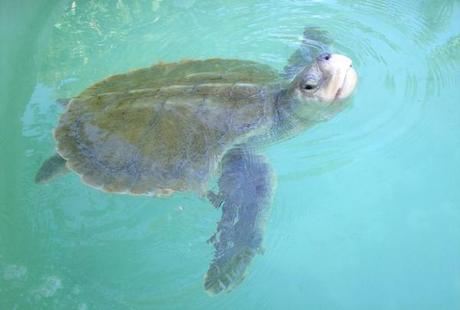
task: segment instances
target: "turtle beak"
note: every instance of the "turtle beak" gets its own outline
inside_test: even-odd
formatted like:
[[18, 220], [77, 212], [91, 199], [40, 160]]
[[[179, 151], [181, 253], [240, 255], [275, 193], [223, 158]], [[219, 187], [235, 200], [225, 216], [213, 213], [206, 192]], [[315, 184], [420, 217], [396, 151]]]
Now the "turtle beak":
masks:
[[348, 97], [353, 91], [357, 83], [357, 74], [352, 65], [352, 60], [346, 56], [338, 54], [332, 54], [326, 53], [317, 57], [316, 64], [325, 77], [324, 83], [322, 85], [316, 95], [319, 100], [325, 102], [334, 102]]
[[341, 87], [338, 89], [334, 100], [339, 100], [344, 99], [351, 95], [357, 84], [357, 73], [354, 69], [352, 65], [350, 63], [350, 67], [346, 70]]

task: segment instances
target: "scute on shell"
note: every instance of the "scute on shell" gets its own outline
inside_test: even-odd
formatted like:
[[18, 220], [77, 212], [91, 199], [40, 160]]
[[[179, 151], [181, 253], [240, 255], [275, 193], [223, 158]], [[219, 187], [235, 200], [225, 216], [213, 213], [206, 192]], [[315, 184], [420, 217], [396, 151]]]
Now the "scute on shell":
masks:
[[125, 192], [135, 194], [160, 195], [174, 191], [191, 191], [204, 192], [208, 180], [216, 168], [224, 152], [241, 137], [264, 122], [264, 117], [269, 115], [263, 85], [277, 80], [278, 74], [268, 66], [249, 61], [213, 59], [200, 61], [188, 61], [170, 64], [162, 64], [110, 77], [89, 87], [71, 101], [66, 112], [62, 115], [55, 131], [58, 153], [67, 160], [68, 167], [78, 173], [86, 183], [110, 192]]

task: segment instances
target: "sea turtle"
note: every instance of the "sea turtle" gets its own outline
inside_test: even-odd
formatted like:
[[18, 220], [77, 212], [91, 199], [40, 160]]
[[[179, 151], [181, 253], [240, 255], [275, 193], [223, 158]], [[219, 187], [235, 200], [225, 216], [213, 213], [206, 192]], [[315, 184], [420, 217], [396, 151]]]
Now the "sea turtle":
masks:
[[[222, 209], [222, 217], [217, 226], [217, 232], [209, 239], [216, 251], [204, 281], [206, 290], [213, 294], [230, 290], [243, 280], [246, 269], [254, 255], [261, 252], [264, 226], [271, 202], [273, 187], [272, 171], [260, 151], [264, 145], [293, 135], [319, 122], [329, 119], [344, 107], [344, 99], [352, 93], [357, 81], [357, 75], [348, 57], [328, 52], [319, 53], [311, 43], [311, 33], [319, 33], [314, 29], [306, 30], [302, 47], [293, 55], [289, 64], [281, 74], [269, 66], [252, 61], [225, 59], [191, 60], [177, 63], [160, 63], [150, 67], [112, 76], [93, 85], [71, 99], [54, 132], [57, 148], [57, 153], [43, 163], [36, 176], [36, 183], [44, 183], [71, 170], [79, 174], [84, 183], [108, 192], [163, 196], [179, 191], [193, 191], [208, 198], [215, 207]], [[207, 188], [217, 178], [216, 192]]]

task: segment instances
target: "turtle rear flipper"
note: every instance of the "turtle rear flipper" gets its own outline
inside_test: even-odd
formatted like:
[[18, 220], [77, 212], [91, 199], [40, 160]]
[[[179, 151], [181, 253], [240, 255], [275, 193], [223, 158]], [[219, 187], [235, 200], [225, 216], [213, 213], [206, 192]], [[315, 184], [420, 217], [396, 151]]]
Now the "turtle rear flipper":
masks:
[[43, 162], [37, 173], [35, 177], [35, 183], [42, 184], [47, 183], [53, 179], [57, 177], [65, 174], [69, 172], [68, 168], [66, 166], [66, 160], [58, 154], [55, 154]]
[[215, 249], [214, 258], [205, 277], [205, 289], [213, 295], [225, 291], [229, 291], [241, 282], [244, 278], [246, 270], [255, 255], [262, 252], [262, 244], [265, 222], [270, 206], [273, 186], [271, 169], [261, 156], [255, 155], [245, 148], [236, 148], [227, 152], [222, 161], [222, 173], [218, 181], [219, 193], [211, 196], [220, 198], [212, 200], [222, 207], [222, 216], [217, 228], [217, 232], [210, 240]]

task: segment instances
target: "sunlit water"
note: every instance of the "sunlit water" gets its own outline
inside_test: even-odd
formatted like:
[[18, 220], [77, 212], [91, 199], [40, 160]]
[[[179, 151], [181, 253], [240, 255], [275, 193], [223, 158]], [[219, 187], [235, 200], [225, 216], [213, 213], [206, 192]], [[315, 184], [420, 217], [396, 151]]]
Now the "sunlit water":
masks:
[[[460, 53], [460, 3], [456, 1], [269, 1], [122, 0], [116, 1], [68, 1], [54, 6], [51, 1], [30, 1], [29, 5], [1, 4], [1, 99], [0, 242], [0, 309], [375, 309], [460, 309]], [[51, 132], [62, 109], [55, 99], [70, 97], [101, 78], [161, 61], [216, 57], [256, 60], [281, 70], [297, 47], [304, 27], [317, 26], [329, 32], [332, 50], [350, 56], [361, 78], [352, 106], [332, 120], [287, 141], [271, 146], [265, 153], [277, 174], [276, 194], [266, 234], [264, 255], [255, 258], [245, 281], [231, 293], [210, 297], [203, 291], [203, 276], [212, 257], [212, 247], [205, 242], [215, 230], [220, 214], [206, 201], [188, 193], [162, 199], [107, 194], [83, 185], [76, 175], [68, 175], [42, 187], [33, 183], [34, 174], [43, 160], [53, 153], [54, 143]]]

